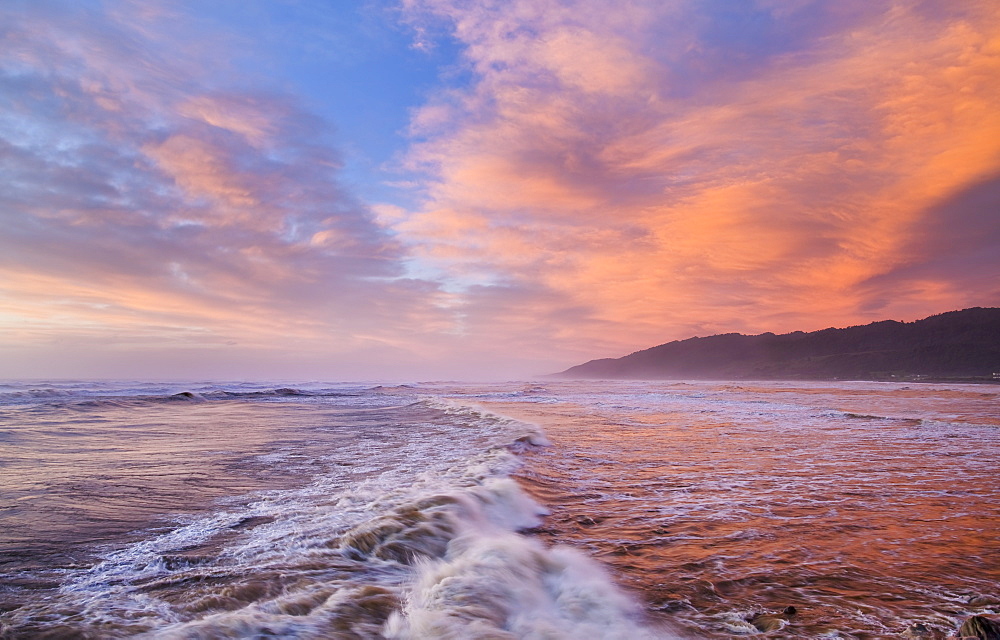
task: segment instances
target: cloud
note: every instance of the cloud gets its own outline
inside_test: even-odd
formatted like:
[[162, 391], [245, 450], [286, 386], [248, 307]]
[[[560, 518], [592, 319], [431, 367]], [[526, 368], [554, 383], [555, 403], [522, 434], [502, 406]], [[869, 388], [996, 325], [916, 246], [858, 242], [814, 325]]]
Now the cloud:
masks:
[[981, 300], [996, 300], [1000, 295], [1000, 269], [995, 252], [1000, 243], [1000, 176], [992, 176], [938, 202], [918, 217], [903, 253], [905, 258], [892, 268], [863, 284], [862, 289], [866, 294], [866, 303], [876, 311], [890, 305], [893, 298], [920, 299], [930, 297], [938, 302], [942, 308], [962, 308], [981, 304]]
[[[35, 347], [34, 357], [58, 361], [61, 352], [86, 352], [90, 363], [135, 348], [165, 358], [173, 348], [213, 350], [235, 343], [294, 365], [295, 356], [326, 354], [328, 371], [350, 371], [350, 363], [336, 364], [338, 354], [380, 353], [383, 358], [401, 334], [418, 339], [439, 326], [435, 285], [404, 277], [404, 252], [368, 208], [340, 184], [341, 161], [330, 140], [331, 126], [287, 94], [258, 84], [249, 90], [238, 74], [226, 75], [225, 50], [210, 52], [192, 20], [180, 41], [163, 24], [184, 32], [187, 17], [149, 3], [112, 3], [106, 13], [99, 5], [50, 2], [4, 11], [5, 46], [0, 55], [0, 171], [6, 188], [0, 194], [0, 306], [7, 353]], [[158, 375], [154, 362], [145, 374]]]
[[[410, 167], [429, 176], [424, 208], [395, 225], [419, 253], [458, 280], [507, 292], [535, 291], [533, 311], [541, 317], [564, 317], [559, 311], [573, 309], [575, 318], [566, 325], [541, 328], [571, 355], [601, 347], [622, 351], [700, 332], [812, 329], [904, 315], [907, 319], [949, 309], [941, 304], [977, 298], [974, 293], [942, 299], [937, 292], [914, 286], [903, 292], [873, 291], [882, 277], [910, 264], [916, 239], [949, 215], [941, 203], [1000, 170], [1000, 13], [994, 3], [971, 0], [942, 7], [914, 1], [885, 6], [862, 2], [628, 3], [520, 0], [504, 3], [409, 0], [411, 21], [449, 23], [476, 78], [471, 87], [444, 90], [416, 115]], [[980, 304], [999, 304], [995, 290], [981, 292]], [[983, 266], [996, 274], [998, 257]]]
[[[299, 78], [275, 77], [264, 46], [259, 70], [238, 53], [258, 45], [239, 24], [208, 20], [183, 2], [65, 2], [47, 0], [0, 6], [4, 45], [0, 55], [0, 323], [6, 375], [43, 370], [130, 372], [163, 361], [162, 375], [197, 367], [214, 375], [259, 370], [281, 361], [284, 371], [348, 376], [419, 370], [431, 375], [522, 375], [674, 339], [717, 332], [812, 329], [893, 317], [909, 319], [961, 306], [1000, 304], [993, 210], [1000, 156], [1000, 13], [992, 1], [967, 0], [950, 3], [787, 0], [713, 1], [509, 0], [401, 0], [404, 17], [425, 46], [436, 36], [462, 56], [413, 111], [397, 188], [412, 190], [421, 206], [364, 202], [345, 183], [345, 164], [315, 97], [306, 102]], [[305, 3], [283, 15], [289, 30], [315, 16], [302, 56], [352, 57], [351, 47], [328, 32], [343, 18]], [[270, 34], [267, 46], [289, 45], [295, 38]], [[266, 15], [259, 6], [240, 19]]]
[[261, 146], [274, 137], [277, 131], [275, 120], [291, 114], [292, 109], [264, 96], [236, 95], [204, 95], [194, 96], [181, 103], [177, 110], [178, 114], [224, 130], [241, 134], [247, 141], [255, 146]]

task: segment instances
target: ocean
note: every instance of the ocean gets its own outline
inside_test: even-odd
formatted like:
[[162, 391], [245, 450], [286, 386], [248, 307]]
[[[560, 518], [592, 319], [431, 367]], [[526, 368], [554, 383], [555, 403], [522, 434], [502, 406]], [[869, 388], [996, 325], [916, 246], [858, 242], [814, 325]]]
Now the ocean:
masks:
[[1000, 415], [997, 386], [850, 382], [596, 382], [544, 381], [479, 384], [446, 382], [399, 385], [296, 383], [9, 382], [0, 386], [0, 638], [310, 638], [485, 639], [806, 638], [944, 638], [970, 615], [1000, 613]]

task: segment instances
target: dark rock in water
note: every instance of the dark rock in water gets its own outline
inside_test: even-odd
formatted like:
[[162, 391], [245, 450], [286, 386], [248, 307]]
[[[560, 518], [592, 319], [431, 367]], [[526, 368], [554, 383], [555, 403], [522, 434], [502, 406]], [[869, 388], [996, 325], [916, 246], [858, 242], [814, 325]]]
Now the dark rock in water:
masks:
[[779, 630], [785, 627], [789, 621], [789, 618], [797, 613], [797, 609], [793, 606], [786, 606], [780, 614], [761, 613], [749, 619], [749, 623], [755, 627], [759, 632], [766, 632]]
[[917, 623], [910, 626], [903, 635], [907, 638], [930, 638], [935, 637], [933, 633], [927, 626], [922, 623]]
[[553, 537], [559, 534], [558, 530], [543, 526], [537, 526], [535, 527], [521, 528], [517, 530], [519, 533], [530, 536], [548, 536]]
[[169, 398], [172, 400], [190, 401], [199, 402], [203, 402], [204, 398], [200, 395], [189, 391], [184, 391], [171, 395]]
[[265, 516], [249, 516], [242, 519], [235, 524], [230, 526], [230, 529], [250, 529], [260, 525], [267, 524], [275, 521], [275, 517]]
[[984, 616], [977, 615], [969, 618], [963, 623], [959, 630], [959, 635], [963, 637], [973, 637], [982, 640], [1000, 640], [1000, 622]]
[[983, 595], [976, 595], [969, 598], [968, 603], [973, 606], [991, 606], [1000, 604], [1000, 598], [988, 595]]
[[781, 629], [786, 623], [785, 619], [779, 615], [765, 614], [761, 614], [750, 620], [750, 623], [757, 629], [762, 632], [767, 632]]

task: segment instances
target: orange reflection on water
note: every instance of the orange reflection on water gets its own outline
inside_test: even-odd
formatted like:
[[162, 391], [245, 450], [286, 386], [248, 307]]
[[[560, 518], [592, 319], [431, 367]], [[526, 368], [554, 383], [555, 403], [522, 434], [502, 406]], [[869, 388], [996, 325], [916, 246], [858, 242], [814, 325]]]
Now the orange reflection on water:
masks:
[[706, 383], [684, 388], [666, 383], [630, 383], [603, 390], [599, 383], [591, 385], [583, 401], [546, 404], [491, 404], [491, 409], [541, 424], [555, 446], [531, 455], [521, 478], [530, 492], [553, 510], [539, 535], [586, 548], [612, 566], [625, 584], [639, 593], [651, 612], [665, 612], [700, 636], [724, 637], [748, 632], [747, 624], [763, 613], [778, 615], [788, 605], [797, 609], [771, 637], [797, 637], [839, 633], [859, 638], [894, 637], [918, 621], [944, 634], [977, 609], [968, 602], [976, 595], [1000, 589], [1000, 567], [995, 563], [1000, 527], [1000, 498], [992, 458], [1000, 444], [994, 413], [996, 394], [990, 387], [905, 389], [897, 385], [862, 388], [771, 386], [743, 388]]

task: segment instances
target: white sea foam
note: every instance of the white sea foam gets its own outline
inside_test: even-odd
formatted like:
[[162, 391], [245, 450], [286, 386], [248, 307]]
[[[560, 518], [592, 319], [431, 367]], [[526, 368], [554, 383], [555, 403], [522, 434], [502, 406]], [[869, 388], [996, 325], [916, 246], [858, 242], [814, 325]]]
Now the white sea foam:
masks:
[[415, 580], [404, 588], [405, 606], [386, 623], [386, 637], [402, 639], [543, 638], [643, 638], [666, 637], [665, 632], [641, 626], [639, 606], [615, 586], [605, 570], [577, 550], [561, 547], [547, 548], [536, 540], [516, 533], [519, 528], [536, 525], [543, 510], [509, 479], [493, 481], [471, 493], [457, 512], [457, 533], [442, 558], [422, 558], [417, 562]]
[[[171, 529], [107, 551], [102, 560], [90, 568], [67, 570], [63, 584], [50, 600], [22, 607], [9, 618], [24, 629], [48, 620], [55, 624], [77, 624], [59, 612], [74, 611], [101, 637], [206, 638], [277, 636], [294, 638], [347, 637], [443, 638], [510, 637], [653, 637], [657, 634], [641, 626], [638, 608], [596, 563], [570, 548], [549, 548], [520, 532], [540, 524], [546, 510], [526, 494], [509, 475], [521, 465], [516, 453], [548, 443], [540, 428], [472, 405], [438, 398], [423, 398], [410, 406], [390, 405], [417, 420], [396, 426], [376, 423], [369, 436], [406, 426], [407, 434], [394, 448], [371, 449], [361, 434], [346, 445], [358, 448], [350, 466], [321, 475], [303, 487], [229, 498], [212, 511], [190, 517]], [[254, 456], [255, 463], [292, 468], [297, 452], [280, 450]], [[196, 396], [216, 403], [210, 391]], [[272, 395], [266, 390], [251, 400]]]
[[[670, 638], [673, 633], [649, 622], [668, 617], [693, 633], [757, 635], [758, 617], [794, 603], [801, 613], [770, 624], [786, 626], [780, 633], [817, 637], [894, 636], [919, 619], [942, 636], [957, 627], [955, 616], [996, 610], [971, 603], [970, 593], [995, 593], [997, 581], [974, 560], [988, 556], [989, 514], [995, 510], [996, 393], [956, 389], [942, 395], [877, 391], [861, 384], [814, 386], [639, 383], [462, 386], [451, 384], [387, 387], [271, 383], [264, 385], [125, 385], [117, 391], [106, 386], [8, 385], [3, 394], [44, 390], [35, 398], [0, 396], [0, 407], [9, 417], [2, 442], [22, 484], [7, 486], [6, 534], [16, 563], [43, 525], [65, 536], [1, 576], [0, 623], [16, 637], [147, 638], [492, 638]], [[112, 530], [97, 563], [86, 539], [118, 505], [133, 508], [142, 531]], [[539, 427], [492, 413], [490, 401], [528, 403], [548, 426], [554, 447]], [[630, 598], [584, 550], [591, 551], [645, 591], [640, 599]], [[511, 478], [525, 457], [524, 485], [552, 506], [551, 516]], [[171, 395], [188, 389], [205, 402], [170, 402]], [[546, 545], [553, 538], [576, 546]]]

